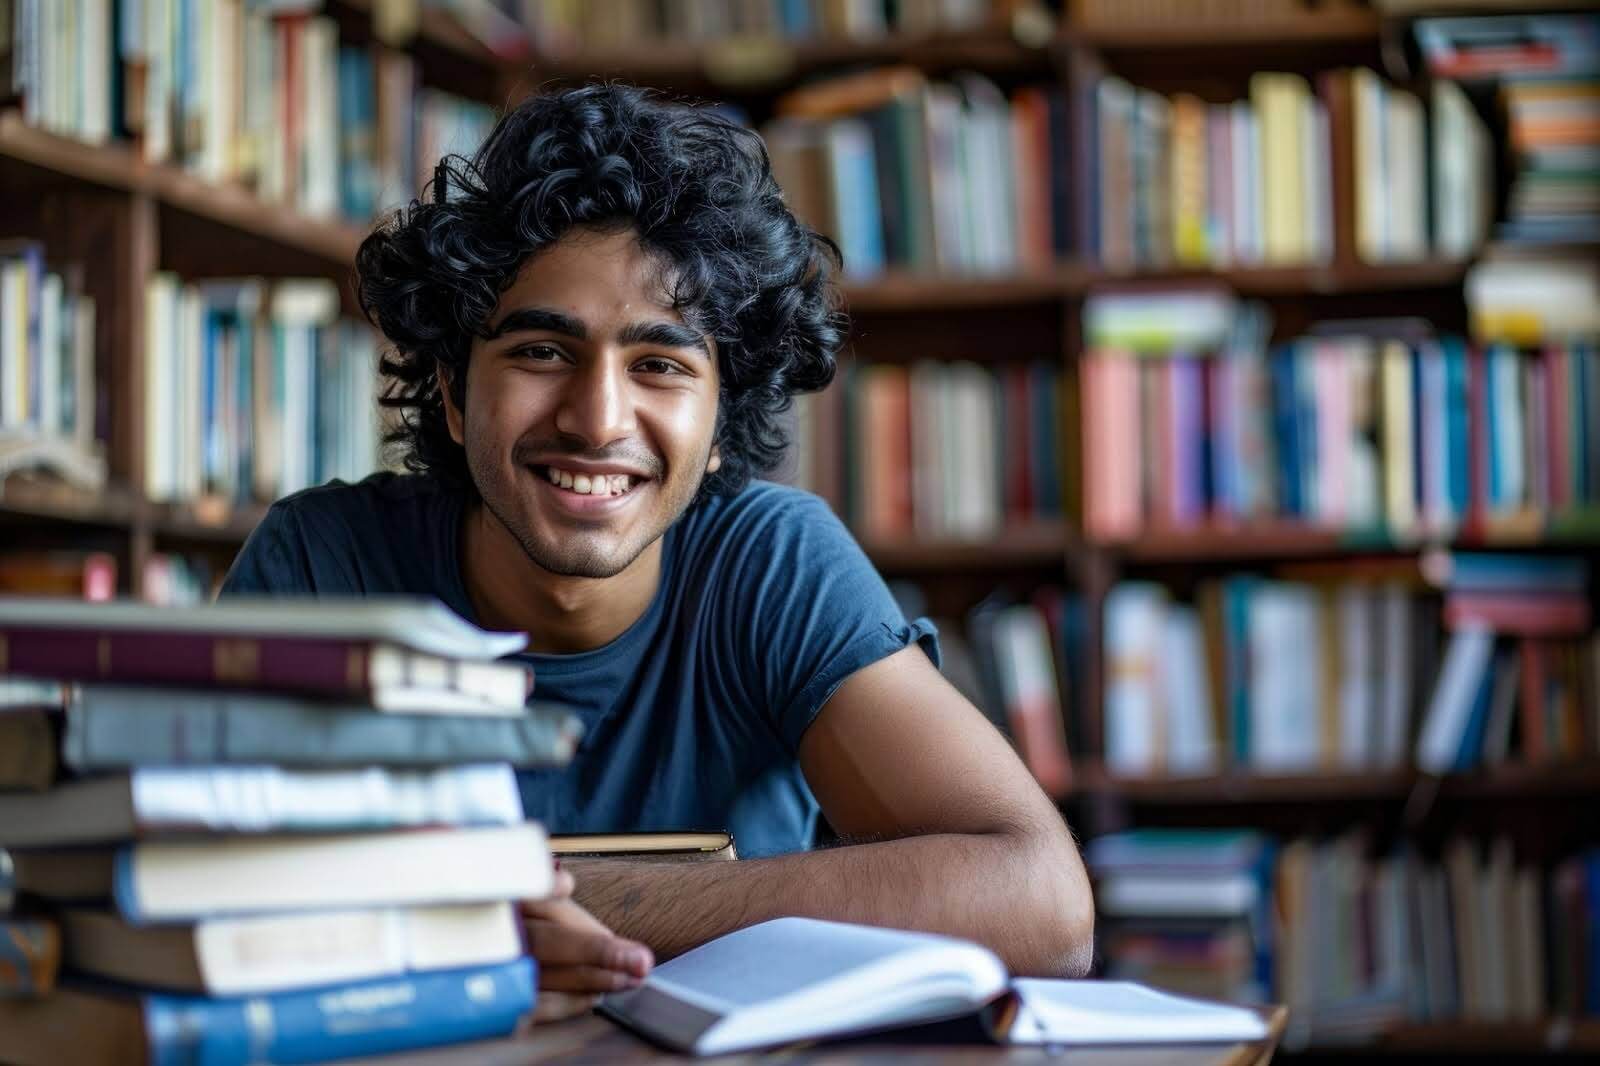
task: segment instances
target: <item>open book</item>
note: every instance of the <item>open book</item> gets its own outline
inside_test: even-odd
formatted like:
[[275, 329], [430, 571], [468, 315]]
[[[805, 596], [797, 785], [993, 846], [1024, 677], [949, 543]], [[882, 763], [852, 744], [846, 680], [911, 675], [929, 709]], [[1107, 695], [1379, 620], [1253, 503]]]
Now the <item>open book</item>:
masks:
[[604, 1014], [649, 1038], [679, 1050], [712, 1055], [979, 1015], [989, 1038], [1001, 1043], [1079, 1045], [1231, 1042], [1264, 1039], [1268, 1026], [1254, 1010], [1174, 996], [1128, 982], [1011, 979], [998, 957], [976, 944], [948, 937], [801, 918], [781, 918], [731, 933], [657, 967], [639, 988], [605, 997], [600, 1009]]

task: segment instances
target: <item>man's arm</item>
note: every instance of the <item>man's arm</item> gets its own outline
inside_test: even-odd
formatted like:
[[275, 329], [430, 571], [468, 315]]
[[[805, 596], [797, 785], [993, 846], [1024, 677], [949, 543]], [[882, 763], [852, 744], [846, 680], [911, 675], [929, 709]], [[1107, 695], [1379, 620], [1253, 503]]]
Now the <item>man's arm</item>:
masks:
[[941, 932], [977, 941], [995, 950], [1016, 974], [1076, 976], [1086, 973], [1092, 956], [1093, 905], [1085, 871], [1064, 821], [1001, 736], [940, 674], [915, 645], [858, 671], [842, 684], [801, 739], [800, 764], [829, 822], [850, 844], [833, 849], [729, 864], [653, 864], [599, 860], [572, 863], [578, 901], [618, 934], [645, 943], [665, 958], [723, 934], [774, 917], [798, 915]]

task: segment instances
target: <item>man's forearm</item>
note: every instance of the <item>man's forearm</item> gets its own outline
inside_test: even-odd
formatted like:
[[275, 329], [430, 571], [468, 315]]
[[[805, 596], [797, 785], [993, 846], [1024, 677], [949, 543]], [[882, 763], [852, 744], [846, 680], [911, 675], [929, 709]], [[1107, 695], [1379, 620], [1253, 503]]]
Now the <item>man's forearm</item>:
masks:
[[1015, 973], [1052, 976], [1080, 975], [1087, 971], [1092, 953], [1093, 908], [1086, 879], [1076, 852], [1051, 837], [998, 834], [933, 834], [735, 863], [650, 863], [610, 860], [574, 861], [578, 901], [619, 934], [648, 944], [661, 958], [675, 955], [722, 934], [772, 918], [796, 915], [939, 932], [978, 941], [995, 950]]

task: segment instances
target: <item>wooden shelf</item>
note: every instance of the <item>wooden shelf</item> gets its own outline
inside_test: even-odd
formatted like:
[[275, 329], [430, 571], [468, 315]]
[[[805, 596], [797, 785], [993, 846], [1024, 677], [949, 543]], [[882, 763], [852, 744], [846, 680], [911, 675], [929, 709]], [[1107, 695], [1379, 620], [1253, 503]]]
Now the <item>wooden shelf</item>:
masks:
[[1143, 25], [1072, 25], [1063, 30], [1063, 39], [1086, 47], [1111, 51], [1139, 49], [1198, 49], [1375, 41], [1381, 32], [1382, 21], [1378, 14], [1367, 8], [1350, 7], [1345, 9], [1298, 16], [1229, 21], [1178, 19]]
[[885, 64], [905, 64], [931, 72], [967, 69], [993, 74], [1047, 74], [1052, 67], [1049, 49], [1024, 44], [999, 28], [961, 33], [908, 34], [899, 32], [873, 39], [817, 38], [791, 40], [778, 37], [736, 37], [713, 42], [666, 40], [625, 47], [575, 50], [569, 53], [541, 53], [518, 65], [538, 80], [572, 80], [616, 75], [640, 83], [680, 88], [706, 86], [731, 95], [776, 93], [789, 87], [800, 77], [828, 69]]
[[1403, 546], [1379, 537], [1358, 537], [1305, 524], [1273, 522], [1232, 525], [1209, 525], [1192, 529], [1173, 528], [1148, 530], [1129, 540], [1101, 543], [1101, 549], [1126, 561], [1138, 563], [1196, 563], [1318, 558], [1337, 553], [1394, 553], [1414, 550], [1414, 546]]
[[939, 571], [985, 571], [1066, 566], [1071, 535], [1065, 522], [1042, 522], [1011, 526], [991, 537], [970, 540], [952, 539], [916, 539], [891, 540], [857, 536], [864, 550], [882, 570], [896, 572]]
[[1242, 805], [1296, 803], [1339, 803], [1353, 801], [1398, 801], [1407, 796], [1419, 777], [1409, 768], [1389, 770], [1332, 770], [1323, 772], [1267, 775], [1244, 772], [1193, 776], [1124, 777], [1111, 774], [1099, 763], [1077, 767], [1075, 791], [1109, 796], [1137, 804]]
[[[1512, 1022], [1454, 1021], [1426, 1024], [1412, 1023], [1399, 1026], [1384, 1033], [1370, 1050], [1378, 1053], [1399, 1052], [1432, 1055], [1482, 1056], [1487, 1055], [1519, 1056], [1551, 1051], [1600, 1053], [1600, 1018], [1550, 1018], [1532, 1022]], [[1359, 1055], [1362, 1049], [1353, 1049]]]
[[[1075, 768], [1076, 792], [1114, 797], [1138, 805], [1239, 806], [1274, 804], [1332, 804], [1366, 801], [1400, 802], [1435, 781], [1411, 767], [1388, 769], [1336, 769], [1287, 774], [1261, 774], [1243, 771], [1191, 776], [1117, 776], [1098, 763], [1084, 763]], [[1561, 796], [1594, 796], [1600, 793], [1600, 765], [1592, 759], [1558, 764], [1511, 764], [1437, 778], [1438, 798], [1450, 800], [1499, 800]]]
[[72, 180], [145, 195], [176, 211], [202, 218], [312, 257], [337, 268], [348, 268], [365, 233], [361, 228], [333, 219], [307, 217], [288, 206], [264, 201], [241, 187], [213, 184], [175, 167], [145, 163], [132, 148], [122, 144], [90, 145], [27, 126], [16, 111], [0, 112], [0, 161], [11, 160]]
[[155, 539], [197, 545], [235, 546], [242, 543], [267, 511], [262, 503], [234, 507], [222, 501], [211, 500], [194, 503], [157, 504], [142, 499], [125, 487], [112, 485], [97, 494], [86, 493], [63, 486], [13, 479], [0, 490], [0, 520], [57, 523], [128, 532], [147, 532]]

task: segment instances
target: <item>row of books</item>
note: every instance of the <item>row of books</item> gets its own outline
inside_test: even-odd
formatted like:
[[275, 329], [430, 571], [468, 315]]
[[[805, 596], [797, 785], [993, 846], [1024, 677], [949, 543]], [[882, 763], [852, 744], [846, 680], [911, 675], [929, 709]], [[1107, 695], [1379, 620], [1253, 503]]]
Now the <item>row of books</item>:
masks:
[[909, 34], [957, 32], [980, 28], [997, 12], [991, 0], [713, 0], [661, 2], [654, 0], [536, 0], [521, 5], [520, 18], [543, 52], [554, 54], [577, 49], [639, 45], [664, 40], [717, 42], [731, 37], [801, 41], [811, 39], [872, 39], [891, 33]]
[[377, 339], [368, 327], [340, 318], [338, 290], [331, 282], [316, 280], [221, 280], [187, 284], [161, 271], [148, 281], [144, 373], [146, 495], [153, 500], [270, 500], [334, 478], [358, 479], [378, 468]]
[[95, 303], [83, 290], [80, 268], [51, 269], [42, 245], [28, 240], [0, 243], [0, 479], [12, 469], [43, 464], [93, 489], [104, 479], [104, 465], [96, 442]]
[[[1232, 320], [1226, 295], [1201, 298], [1227, 330], [1208, 337], [1142, 336], [1134, 325], [1108, 326], [1093, 299], [1085, 315], [1090, 348], [1081, 361], [1085, 525], [1091, 535], [1111, 540], [1133, 537], [1149, 527], [1174, 529], [1273, 519], [1402, 539], [1504, 529], [1537, 531], [1551, 520], [1592, 511], [1600, 502], [1600, 437], [1591, 430], [1600, 418], [1600, 366], [1593, 341], [1551, 342], [1534, 352], [1499, 343], [1472, 347], [1456, 337], [1433, 337], [1422, 322], [1322, 324], [1307, 337], [1269, 348], [1265, 325], [1247, 312]], [[1169, 296], [1124, 295], [1099, 301], [1132, 306], [1157, 320], [1177, 310]]]
[[[1600, 756], [1600, 635], [1594, 633], [1587, 564], [1577, 558], [1455, 553], [1433, 556], [1410, 577], [1285, 580], [1242, 574], [1198, 583], [1191, 603], [1178, 600], [1162, 585], [1134, 580], [1113, 586], [1104, 607], [1104, 759], [1109, 771], [1124, 775], [1207, 774], [1235, 768], [1269, 773], [1403, 766], [1411, 763], [1436, 774], [1514, 762], [1534, 765]], [[1444, 586], [1429, 588], [1425, 573]]]
[[[225, 604], [176, 612], [130, 604], [88, 604], [0, 599], [0, 634], [8, 649], [7, 669], [35, 680], [0, 713], [0, 846], [9, 852], [16, 896], [29, 910], [6, 926], [53, 930], [42, 939], [0, 938], [22, 953], [20, 969], [0, 969], [0, 1058], [18, 1063], [216, 1060], [318, 1061], [509, 1034], [534, 1005], [534, 977], [513, 903], [549, 893], [553, 866], [542, 827], [525, 821], [513, 765], [559, 766], [576, 745], [576, 721], [560, 707], [523, 707], [533, 679], [521, 664], [493, 660], [522, 646], [517, 636], [479, 632], [436, 604], [403, 601], [346, 606]], [[74, 981], [51, 987], [56, 972], [115, 984]]]
[[[1374, 263], [1470, 255], [1485, 237], [1492, 211], [1492, 163], [1487, 130], [1463, 91], [1448, 81], [1434, 85], [1432, 138], [1420, 100], [1366, 70], [1335, 70], [1321, 76], [1317, 95], [1300, 75], [1258, 73], [1249, 100], [1211, 104], [1192, 94], [1165, 96], [1110, 77], [1099, 80], [1077, 101], [1060, 89], [1023, 88], [1010, 97], [976, 74], [934, 83], [912, 69], [892, 67], [802, 88], [779, 102], [780, 119], [764, 129], [778, 177], [800, 214], [840, 243], [848, 272], [869, 277], [885, 269], [991, 271], [1046, 268], [1056, 260], [1075, 256], [1116, 271], [1147, 267], [1316, 262], [1341, 255]], [[1087, 124], [1083, 149], [1073, 144], [1073, 108]]]
[[1099, 81], [1085, 113], [1095, 160], [1081, 171], [1086, 203], [1083, 255], [1111, 269], [1307, 263], [1347, 257], [1375, 263], [1471, 255], [1487, 233], [1492, 208], [1493, 172], [1488, 132], [1461, 88], [1447, 81], [1434, 84], [1432, 137], [1420, 98], [1363, 69], [1325, 71], [1313, 87], [1300, 75], [1264, 72], [1252, 76], [1249, 99], [1221, 104], [1185, 92], [1169, 97], [1110, 76]]
[[1094, 839], [1085, 854], [1095, 879], [1100, 946], [1106, 977], [1138, 980], [1190, 994], [1244, 1000], [1270, 998], [1290, 1007], [1285, 1047], [1366, 1042], [1405, 1022], [1524, 1021], [1600, 1015], [1600, 954], [1588, 932], [1600, 911], [1600, 851], [1583, 852], [1546, 867], [1521, 858], [1510, 839], [1453, 838], [1434, 856], [1403, 843], [1388, 853], [1378, 852], [1364, 833], [1276, 842], [1255, 832], [1139, 830]]
[[998, 533], [1007, 523], [1060, 517], [1063, 505], [1062, 431], [1067, 422], [1059, 367], [1048, 363], [1017, 363], [991, 369], [971, 362], [922, 361], [910, 365], [882, 363], [852, 365], [828, 391], [801, 399], [798, 418], [796, 482], [831, 501], [857, 532], [873, 538], [902, 539], [914, 534], [935, 538], [980, 538]]
[[778, 103], [779, 118], [762, 129], [776, 177], [797, 215], [839, 243], [847, 274], [867, 278], [891, 267], [920, 271], [989, 272], [1041, 269], [1069, 254], [1064, 157], [1068, 144], [1064, 95], [1058, 90], [1025, 87], [1010, 100], [992, 81], [971, 73], [949, 82], [931, 81], [916, 69], [895, 66], [822, 82], [790, 93]]
[[145, 161], [176, 163], [211, 182], [242, 184], [267, 200], [288, 204], [309, 215], [361, 221], [416, 194], [443, 151], [472, 151], [494, 121], [491, 109], [433, 90], [419, 90], [413, 59], [388, 49], [341, 43], [334, 19], [310, 13], [317, 5], [261, 5], [238, 0], [162, 0], [117, 4], [110, 0], [64, 0], [60, 3], [18, 3], [9, 46], [10, 77], [3, 80], [0, 97], [17, 92], [26, 123], [93, 144], [132, 142]]

